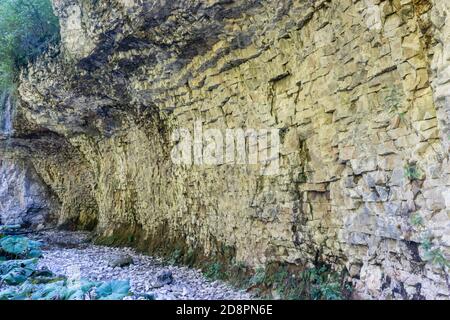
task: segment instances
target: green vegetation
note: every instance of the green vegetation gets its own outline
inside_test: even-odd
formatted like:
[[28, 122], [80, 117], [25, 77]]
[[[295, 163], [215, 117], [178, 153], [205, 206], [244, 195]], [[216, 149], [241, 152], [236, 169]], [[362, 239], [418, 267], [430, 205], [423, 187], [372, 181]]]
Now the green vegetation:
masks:
[[261, 267], [260, 267], [256, 269], [254, 274], [251, 278], [250, 281], [250, 285], [255, 286], [259, 286], [264, 284], [266, 277], [265, 269]]
[[450, 263], [445, 257], [440, 247], [433, 247], [432, 238], [429, 234], [430, 232], [427, 228], [423, 233], [424, 235], [420, 246], [423, 251], [423, 260], [430, 263], [440, 267], [443, 269], [450, 267]]
[[401, 119], [404, 117], [404, 113], [400, 111], [402, 107], [402, 105], [400, 97], [400, 91], [398, 88], [392, 87], [387, 95], [385, 96], [384, 100], [384, 107], [389, 113], [398, 115]]
[[257, 269], [251, 280], [251, 284], [255, 286], [264, 288], [269, 291], [266, 297], [271, 298], [274, 294], [280, 298], [296, 300], [341, 300], [350, 294], [351, 289], [349, 285], [342, 283], [340, 274], [332, 271], [330, 267], [325, 265], [306, 269], [300, 272], [289, 272], [288, 266], [283, 265], [276, 268], [273, 273], [263, 269]]
[[450, 267], [450, 265], [449, 261], [445, 258], [441, 248], [436, 248], [428, 250], [424, 254], [424, 260], [444, 268], [445, 267]]
[[12, 91], [14, 87], [21, 69], [26, 66], [28, 62], [34, 60], [52, 45], [59, 41], [59, 24], [58, 19], [53, 13], [50, 0], [1, 0], [0, 5], [0, 91]]
[[[402, 124], [412, 132], [418, 137], [420, 138], [420, 141], [425, 141], [429, 146], [436, 156], [438, 161], [442, 161], [444, 158], [442, 154], [433, 146], [433, 142], [428, 139], [413, 125], [413, 121], [408, 116], [408, 105], [405, 100], [404, 93], [402, 89], [397, 87], [391, 87], [390, 89], [386, 89], [386, 93], [384, 97], [384, 101], [383, 106], [386, 111], [393, 116], [398, 118], [398, 123], [393, 125], [396, 127]], [[414, 180], [420, 180], [419, 178]]]
[[410, 223], [416, 231], [420, 233], [421, 240], [420, 241], [420, 247], [422, 250], [422, 260], [436, 266], [441, 269], [445, 277], [447, 285], [450, 291], [450, 280], [448, 274], [448, 268], [450, 268], [450, 261], [445, 257], [444, 253], [440, 247], [433, 245], [433, 238], [431, 234], [431, 230], [425, 226], [425, 222], [423, 218], [417, 213], [411, 215], [410, 219]]
[[182, 253], [181, 249], [176, 248], [171, 254], [168, 260], [168, 263], [172, 265], [174, 265], [178, 263], [182, 257]]
[[424, 175], [422, 171], [416, 166], [418, 165], [406, 165], [404, 169], [405, 171], [405, 177], [409, 179], [411, 181], [422, 180]]
[[208, 265], [206, 267], [204, 271], [204, 275], [208, 278], [212, 280], [223, 280], [227, 278], [224, 269], [225, 269], [223, 265], [219, 262], [215, 262]]
[[243, 263], [237, 263], [231, 266], [227, 267], [220, 263], [216, 262], [207, 264], [203, 269], [205, 276], [212, 280], [226, 280], [236, 286], [252, 292], [263, 299], [270, 299], [275, 298], [280, 299], [303, 300], [340, 300], [348, 298], [351, 293], [351, 286], [347, 283], [343, 282], [343, 278], [341, 274], [333, 271], [329, 266], [323, 264], [317, 267], [303, 269], [285, 264], [269, 264], [266, 268], [260, 267], [253, 271]]
[[38, 269], [38, 260], [42, 255], [40, 242], [34, 241], [25, 237], [10, 235], [18, 230], [16, 226], [0, 226], [0, 286], [7, 285], [0, 293], [0, 300], [80, 300], [87, 299], [110, 300], [120, 300], [129, 295], [130, 295], [130, 284], [128, 280], [124, 281], [96, 282], [83, 279], [77, 280], [70, 280], [65, 277], [55, 275], [51, 271], [44, 269]]
[[[254, 269], [242, 261], [236, 261], [234, 247], [223, 245], [219, 246], [219, 253], [213, 258], [203, 257], [203, 250], [184, 247], [178, 242], [163, 247], [168, 251], [149, 251], [145, 247], [146, 252], [156, 253], [165, 257], [165, 262], [172, 265], [184, 264], [193, 267], [201, 268], [204, 275], [211, 281], [219, 280], [228, 282], [234, 286], [251, 292], [262, 299], [269, 298], [304, 300], [314, 299], [319, 300], [337, 300], [350, 298], [351, 286], [345, 280], [344, 274], [332, 270], [330, 266], [319, 262], [316, 267], [308, 268], [296, 265], [277, 263], [270, 263], [265, 267]], [[122, 241], [130, 228], [126, 228], [121, 232], [116, 232], [115, 236], [103, 238], [97, 238], [96, 243], [111, 245], [122, 245], [129, 244]]]

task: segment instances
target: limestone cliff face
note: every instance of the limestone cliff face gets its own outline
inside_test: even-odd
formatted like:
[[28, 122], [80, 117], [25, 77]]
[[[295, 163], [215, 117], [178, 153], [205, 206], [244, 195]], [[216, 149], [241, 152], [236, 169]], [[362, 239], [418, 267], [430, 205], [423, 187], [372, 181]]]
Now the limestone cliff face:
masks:
[[[208, 257], [231, 256], [254, 267], [272, 262], [306, 265], [320, 259], [348, 272], [355, 286], [356, 298], [449, 298], [447, 268], [428, 260], [423, 243], [429, 241], [436, 252], [449, 255], [450, 237], [449, 95], [450, 7], [446, 0], [360, 1], [340, 0], [216, 1], [54, 0], [54, 7], [61, 20], [62, 46], [29, 68], [20, 85], [21, 100], [15, 121], [15, 136], [1, 146], [16, 155], [31, 154], [30, 162], [61, 203], [59, 222], [94, 227], [102, 237], [132, 237], [140, 247], [152, 252], [177, 249]], [[280, 170], [277, 175], [262, 175], [260, 165], [187, 166], [174, 164], [170, 157], [174, 144], [170, 135], [180, 127], [191, 131], [199, 120], [205, 129], [276, 128], [281, 131]]]

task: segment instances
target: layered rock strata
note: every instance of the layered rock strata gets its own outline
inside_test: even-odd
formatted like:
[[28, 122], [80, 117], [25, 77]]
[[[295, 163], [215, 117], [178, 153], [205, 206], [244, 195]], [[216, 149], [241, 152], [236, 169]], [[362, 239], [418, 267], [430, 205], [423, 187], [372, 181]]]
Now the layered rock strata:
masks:
[[[104, 238], [130, 238], [150, 252], [176, 250], [210, 258], [226, 256], [255, 267], [275, 262], [306, 266], [322, 260], [348, 273], [355, 287], [355, 297], [368, 298], [428, 299], [449, 298], [448, 271], [442, 260], [430, 258], [430, 252], [445, 259], [450, 247], [449, 102], [449, 6], [445, 0], [353, 0], [207, 1], [53, 0], [55, 11], [61, 19], [62, 46], [31, 66], [22, 78], [13, 141], [19, 147], [2, 146], [17, 156], [37, 149], [29, 160], [60, 203], [59, 223], [92, 227]], [[182, 128], [193, 134], [200, 123], [204, 133], [209, 129], [253, 129], [280, 130], [279, 170], [274, 174], [262, 174], [269, 161], [252, 165], [227, 163], [219, 164], [175, 164], [171, 155], [177, 143], [172, 134]], [[201, 140], [197, 147], [208, 144]]]

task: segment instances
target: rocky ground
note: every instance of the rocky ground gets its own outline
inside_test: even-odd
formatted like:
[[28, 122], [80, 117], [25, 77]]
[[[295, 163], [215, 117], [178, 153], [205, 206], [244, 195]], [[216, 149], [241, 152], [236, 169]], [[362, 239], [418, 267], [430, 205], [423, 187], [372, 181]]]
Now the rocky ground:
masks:
[[199, 270], [178, 266], [168, 265], [160, 259], [140, 254], [130, 248], [116, 248], [94, 245], [89, 242], [89, 234], [77, 232], [57, 232], [51, 231], [38, 234], [32, 237], [44, 242], [43, 255], [39, 262], [40, 267], [49, 269], [54, 273], [64, 275], [72, 279], [81, 278], [98, 281], [119, 280], [130, 280], [131, 290], [135, 295], [126, 299], [137, 299], [152, 296], [158, 300], [211, 300], [226, 299], [234, 300], [251, 299], [251, 294], [235, 289], [223, 282], [217, 281], [208, 281]]

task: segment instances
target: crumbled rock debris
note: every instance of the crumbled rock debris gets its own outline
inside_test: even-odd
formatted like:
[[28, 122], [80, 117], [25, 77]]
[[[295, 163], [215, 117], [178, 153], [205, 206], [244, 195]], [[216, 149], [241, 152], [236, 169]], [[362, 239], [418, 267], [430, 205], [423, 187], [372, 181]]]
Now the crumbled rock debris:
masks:
[[[89, 242], [89, 234], [81, 232], [46, 231], [33, 236], [43, 242], [43, 256], [39, 262], [39, 267], [47, 268], [56, 274], [61, 274], [73, 279], [78, 277], [96, 281], [123, 280], [130, 280], [133, 296], [125, 299], [190, 300], [235, 300], [252, 299], [251, 295], [242, 290], [238, 290], [221, 281], [210, 281], [198, 270], [182, 266], [166, 265], [162, 259], [149, 256], [138, 253], [132, 248], [118, 248], [94, 245]], [[112, 267], [110, 263], [119, 257], [129, 257], [134, 263], [123, 266]]]

